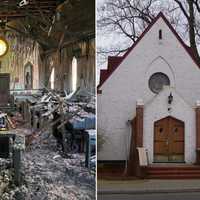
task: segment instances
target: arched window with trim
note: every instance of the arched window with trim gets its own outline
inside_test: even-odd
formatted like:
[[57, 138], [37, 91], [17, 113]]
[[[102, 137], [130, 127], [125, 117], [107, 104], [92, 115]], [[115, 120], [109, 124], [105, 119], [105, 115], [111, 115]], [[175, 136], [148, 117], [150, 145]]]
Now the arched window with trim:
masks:
[[77, 60], [75, 56], [74, 56], [72, 60], [72, 90], [73, 92], [76, 91], [77, 87]]
[[25, 65], [24, 70], [24, 83], [25, 89], [33, 89], [33, 65], [29, 62]]

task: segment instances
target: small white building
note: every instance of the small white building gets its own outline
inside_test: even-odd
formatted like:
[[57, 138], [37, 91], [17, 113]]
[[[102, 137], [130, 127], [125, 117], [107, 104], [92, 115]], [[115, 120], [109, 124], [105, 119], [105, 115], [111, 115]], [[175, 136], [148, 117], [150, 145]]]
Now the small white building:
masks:
[[192, 164], [198, 162], [198, 151], [200, 147], [200, 67], [192, 53], [191, 49], [184, 43], [162, 13], [158, 15], [142, 34], [136, 42], [124, 56], [120, 57], [108, 57], [108, 70], [101, 70], [100, 81], [98, 88], [97, 114], [98, 118], [98, 132], [103, 135], [105, 141], [102, 148], [98, 154], [98, 161], [123, 161], [131, 159], [132, 148], [143, 147], [147, 149], [149, 162], [150, 164], [159, 162], [170, 163], [183, 163]]

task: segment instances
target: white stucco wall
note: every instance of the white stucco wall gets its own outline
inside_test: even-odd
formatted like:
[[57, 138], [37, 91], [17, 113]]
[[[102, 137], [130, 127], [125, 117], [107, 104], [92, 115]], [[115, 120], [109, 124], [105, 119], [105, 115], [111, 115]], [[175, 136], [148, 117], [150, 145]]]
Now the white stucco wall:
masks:
[[[185, 127], [184, 136], [184, 141], [185, 149], [184, 147], [185, 155], [185, 162], [187, 163], [191, 163], [195, 162], [196, 141], [195, 122], [195, 112], [193, 107], [189, 104], [172, 88], [167, 87], [155, 97], [147, 104], [144, 107], [144, 133], [143, 141], [144, 147], [148, 150], [149, 162], [151, 163], [153, 162], [154, 142], [154, 122], [158, 121], [159, 120], [168, 116], [171, 116], [184, 122]], [[169, 105], [167, 101], [170, 94], [170, 92], [173, 96], [173, 100], [171, 105]], [[169, 112], [168, 108], [171, 108]]]
[[[124, 141], [130, 140], [130, 130], [126, 123], [135, 116], [136, 103], [137, 99], [144, 99], [144, 105], [148, 105], [155, 96], [155, 94], [151, 92], [148, 86], [149, 77], [156, 72], [162, 72], [168, 75], [170, 80], [171, 84], [182, 98], [192, 107], [195, 105], [196, 100], [200, 99], [200, 70], [182, 46], [161, 17], [153, 26], [114, 72], [101, 87], [102, 93], [98, 95], [97, 108], [98, 124], [98, 128], [104, 135], [106, 142], [98, 155], [98, 160], [125, 160], [127, 156], [127, 148], [128, 144]], [[192, 111], [186, 106], [184, 107], [188, 109], [188, 115], [186, 115], [183, 121], [192, 121]], [[193, 160], [193, 156], [191, 152], [187, 152], [186, 158], [188, 162]], [[160, 117], [164, 115], [163, 107], [162, 109], [156, 109], [158, 113], [156, 116]], [[163, 39], [159, 42], [158, 35], [159, 29], [162, 29]], [[151, 134], [148, 130], [149, 124], [144, 124], [145, 133], [146, 135]], [[180, 110], [173, 114], [178, 115], [177, 118], [181, 119], [178, 114]], [[190, 122], [193, 130], [194, 128], [194, 123]], [[192, 132], [188, 132], [188, 134], [193, 134]], [[179, 109], [178, 105], [175, 109]]]

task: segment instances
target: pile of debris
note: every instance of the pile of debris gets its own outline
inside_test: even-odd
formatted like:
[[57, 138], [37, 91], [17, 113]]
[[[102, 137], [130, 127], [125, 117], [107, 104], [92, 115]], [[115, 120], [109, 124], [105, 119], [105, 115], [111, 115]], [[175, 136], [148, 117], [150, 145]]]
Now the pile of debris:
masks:
[[0, 112], [0, 131], [2, 131], [10, 129], [15, 129], [16, 127], [14, 123], [13, 123], [11, 119], [7, 114], [7, 113]]
[[44, 132], [47, 128], [52, 127], [52, 133], [57, 140], [58, 145], [61, 145], [62, 149], [66, 154], [70, 152], [83, 152], [84, 150], [86, 134], [88, 129], [95, 129], [95, 98], [93, 94], [89, 93], [86, 89], [78, 88], [77, 91], [69, 95], [64, 95], [58, 94], [52, 91], [48, 91], [41, 96], [37, 101], [38, 102], [30, 103], [29, 107], [31, 116], [30, 117], [30, 123], [34, 131], [32, 136], [35, 137], [35, 131], [40, 132]]
[[0, 172], [0, 199], [5, 200], [9, 200], [9, 197], [7, 193], [6, 194], [6, 190], [10, 187], [10, 184], [12, 180], [12, 171], [8, 169], [1, 169]]
[[[21, 186], [16, 187], [13, 183], [13, 171], [8, 168], [9, 162], [6, 164], [4, 161], [4, 170], [0, 170], [4, 175], [2, 176], [4, 181], [2, 183], [6, 188], [4, 186], [2, 197], [1, 195], [0, 200], [17, 200], [47, 199], [52, 200], [61, 199], [65, 200], [76, 199], [84, 199], [86, 200], [95, 199], [95, 172], [90, 171], [89, 169], [85, 168], [85, 158], [84, 154], [72, 154], [67, 158], [63, 157], [61, 149], [58, 149], [56, 140], [50, 132], [45, 132], [35, 139], [34, 142], [29, 146], [24, 155], [22, 163], [23, 169], [23, 181]], [[22, 129], [18, 131], [24, 134], [28, 134], [29, 129]], [[1, 185], [0, 190], [1, 192]]]
[[36, 121], [41, 124], [41, 125], [34, 127], [37, 128], [42, 127], [42, 122], [44, 122], [47, 120], [52, 120], [53, 116], [56, 111], [60, 116], [60, 118], [64, 119], [63, 124], [67, 123], [70, 119], [78, 117], [82, 119], [86, 117], [91, 117], [95, 118], [95, 99], [94, 95], [90, 93], [85, 89], [78, 88], [76, 91], [68, 95], [67, 94], [63, 96], [52, 91], [46, 91], [41, 98], [37, 99], [37, 101], [33, 102], [28, 102], [31, 104], [30, 108], [32, 122], [32, 126], [35, 123], [32, 121]]
[[15, 110], [11, 112], [4, 112], [0, 111], [0, 131], [9, 131], [17, 128], [18, 127], [22, 127], [20, 126], [24, 125], [25, 121], [23, 118], [22, 114], [19, 111]]
[[29, 98], [20, 102], [18, 98], [16, 102], [16, 110], [13, 114], [2, 113], [2, 117], [5, 119], [6, 125], [5, 127], [15, 135], [17, 139], [13, 148], [18, 149], [24, 149], [26, 144], [26, 149], [22, 157], [20, 168], [22, 175], [21, 183], [17, 186], [15, 180], [15, 171], [13, 168], [13, 161], [9, 159], [4, 159], [0, 163], [0, 200], [18, 200], [47, 199], [52, 200], [61, 199], [65, 200], [76, 199], [84, 199], [86, 200], [95, 199], [95, 166], [96, 162], [95, 147], [95, 97], [86, 90], [79, 88], [77, 91], [69, 95], [63, 95], [47, 90], [40, 96], [36, 96], [29, 102]]

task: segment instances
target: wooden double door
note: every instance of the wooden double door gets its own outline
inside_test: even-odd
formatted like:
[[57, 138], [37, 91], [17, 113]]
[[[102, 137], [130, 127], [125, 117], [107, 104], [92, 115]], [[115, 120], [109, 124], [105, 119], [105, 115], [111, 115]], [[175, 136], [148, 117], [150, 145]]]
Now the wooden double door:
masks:
[[154, 125], [154, 162], [184, 162], [184, 122], [169, 116], [160, 120], [155, 122]]

